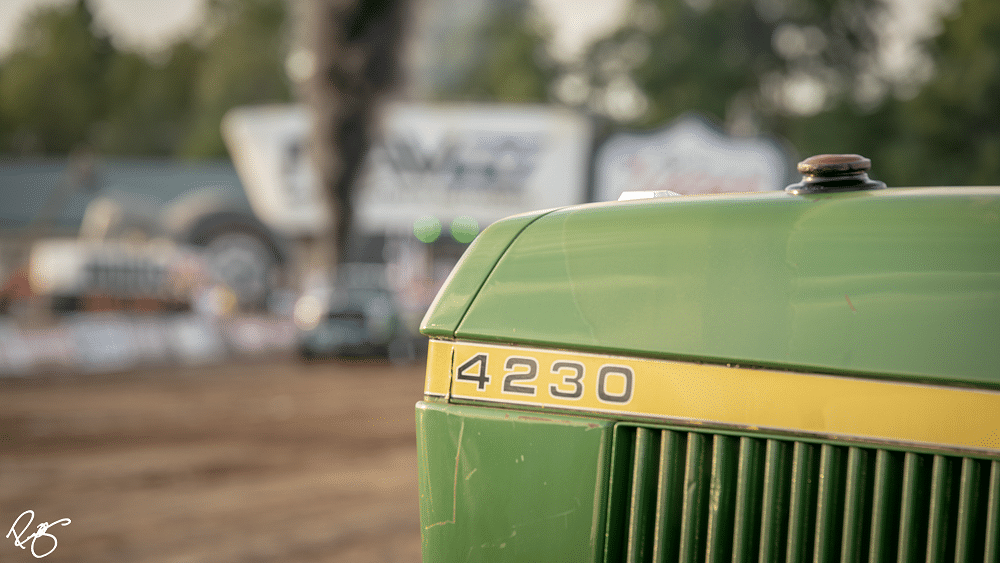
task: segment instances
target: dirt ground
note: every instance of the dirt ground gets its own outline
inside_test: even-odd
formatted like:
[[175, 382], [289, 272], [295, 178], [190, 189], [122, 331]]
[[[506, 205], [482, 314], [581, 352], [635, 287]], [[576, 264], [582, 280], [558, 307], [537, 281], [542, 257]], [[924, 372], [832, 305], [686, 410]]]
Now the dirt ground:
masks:
[[[414, 421], [414, 405], [422, 393], [423, 365], [401, 367], [361, 362], [301, 363], [291, 360], [271, 361], [195, 369], [160, 369], [114, 375], [42, 376], [26, 379], [0, 379], [0, 529], [5, 533], [23, 511], [34, 510], [35, 518], [25, 536], [33, 534], [38, 524], [68, 518], [73, 522], [47, 529], [59, 542], [45, 561], [104, 562], [419, 562], [420, 548]], [[0, 562], [36, 561], [29, 549], [18, 549], [12, 537], [0, 539]], [[53, 547], [48, 538], [41, 537], [35, 548], [40, 555]], [[27, 525], [27, 515], [18, 524], [19, 531]]]

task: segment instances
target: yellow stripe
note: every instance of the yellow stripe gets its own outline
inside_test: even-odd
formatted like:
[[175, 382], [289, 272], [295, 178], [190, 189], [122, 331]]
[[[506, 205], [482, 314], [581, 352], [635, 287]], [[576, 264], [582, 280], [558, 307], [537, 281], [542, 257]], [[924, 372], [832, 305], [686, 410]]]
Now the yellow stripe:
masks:
[[[429, 357], [428, 389], [443, 390], [440, 373], [450, 374], [452, 398], [658, 418], [678, 422], [710, 423], [928, 445], [975, 449], [991, 455], [1000, 454], [1000, 393], [990, 391], [715, 365], [461, 342], [432, 342], [433, 365]], [[443, 360], [454, 349], [454, 361]]]
[[427, 366], [427, 372], [424, 391], [424, 395], [440, 396], [444, 397], [448, 395], [451, 383], [450, 378], [452, 363], [453, 342], [431, 340], [428, 345]]

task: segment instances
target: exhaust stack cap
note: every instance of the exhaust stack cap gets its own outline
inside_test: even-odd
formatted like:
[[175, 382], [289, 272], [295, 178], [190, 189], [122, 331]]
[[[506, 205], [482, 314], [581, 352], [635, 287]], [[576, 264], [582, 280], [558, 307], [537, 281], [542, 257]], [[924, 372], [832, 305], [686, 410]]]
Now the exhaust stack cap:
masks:
[[796, 195], [880, 189], [887, 187], [884, 183], [870, 179], [867, 174], [871, 167], [871, 160], [856, 154], [826, 154], [809, 157], [798, 164], [797, 169], [803, 176], [802, 181], [785, 188], [785, 192]]

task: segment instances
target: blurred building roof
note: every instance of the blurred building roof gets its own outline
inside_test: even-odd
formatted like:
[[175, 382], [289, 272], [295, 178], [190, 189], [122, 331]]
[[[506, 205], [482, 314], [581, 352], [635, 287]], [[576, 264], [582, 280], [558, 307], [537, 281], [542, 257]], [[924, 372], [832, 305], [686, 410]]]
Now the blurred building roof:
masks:
[[233, 165], [228, 161], [185, 162], [170, 160], [116, 158], [85, 161], [62, 159], [0, 160], [0, 232], [20, 229], [38, 218], [48, 203], [52, 208], [48, 212], [54, 214], [50, 222], [52, 228], [63, 232], [78, 229], [88, 203], [99, 196], [117, 192], [140, 197], [157, 208], [186, 193], [205, 188], [213, 188], [237, 205], [249, 209], [249, 204]]

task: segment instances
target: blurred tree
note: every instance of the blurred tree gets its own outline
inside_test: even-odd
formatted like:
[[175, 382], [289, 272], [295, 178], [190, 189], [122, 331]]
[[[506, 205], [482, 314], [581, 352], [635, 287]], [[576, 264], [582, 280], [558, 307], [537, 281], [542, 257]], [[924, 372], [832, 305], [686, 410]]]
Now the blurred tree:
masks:
[[[559, 100], [611, 120], [610, 129], [659, 127], [687, 111], [698, 111], [719, 121], [733, 134], [771, 133], [786, 138], [802, 155], [854, 151], [874, 159], [873, 174], [891, 185], [1000, 183], [1000, 5], [992, 0], [960, 0], [958, 12], [946, 20], [937, 39], [930, 34], [906, 48], [910, 66], [894, 69], [887, 59], [899, 54], [893, 22], [901, 10], [913, 9], [904, 3], [875, 0], [635, 0], [629, 16], [617, 31], [592, 45], [583, 61], [562, 68], [552, 87]], [[945, 1], [924, 5], [931, 19], [943, 17], [956, 3]]]
[[446, 82], [438, 83], [430, 94], [434, 99], [454, 101], [475, 101], [513, 103], [536, 103], [548, 101], [550, 85], [555, 75], [555, 62], [548, 57], [545, 46], [552, 33], [533, 9], [528, 0], [508, 0], [489, 4], [480, 30], [471, 35], [476, 39], [471, 57], [465, 65], [465, 70]]
[[335, 261], [342, 258], [351, 231], [354, 187], [370, 143], [370, 132], [380, 104], [402, 81], [398, 52], [401, 47], [409, 8], [408, 0], [314, 0], [310, 5], [310, 50], [316, 66], [307, 81], [305, 94], [313, 113], [312, 141], [321, 183], [332, 204], [334, 223]]
[[[291, 88], [284, 71], [284, 61], [288, 52], [286, 21], [286, 2], [282, 0], [208, 0], [207, 33], [208, 38], [203, 47], [191, 83], [193, 112], [188, 130], [178, 148], [178, 155], [189, 157], [221, 156], [226, 154], [221, 136], [220, 123], [225, 112], [236, 106], [265, 102], [285, 102], [291, 100]], [[171, 79], [184, 80], [184, 74], [174, 74]]]
[[16, 37], [18, 49], [9, 56], [0, 69], [0, 112], [6, 129], [0, 143], [0, 150], [19, 152], [66, 152], [89, 139], [94, 125], [109, 111], [109, 101], [102, 93], [106, 73], [112, 65], [115, 53], [107, 36], [94, 33], [92, 14], [83, 0], [65, 7], [40, 10], [32, 15]]
[[1000, 4], [994, 0], [963, 0], [957, 12], [944, 21], [943, 32], [930, 44], [935, 73], [928, 83], [909, 100], [895, 101], [891, 104], [892, 117], [898, 124], [890, 141], [881, 146], [877, 154], [881, 160], [890, 163], [901, 185], [1000, 185]]
[[252, 103], [289, 101], [292, 93], [284, 73], [285, 41], [285, 0], [209, 0], [205, 25], [198, 36], [178, 43], [153, 59], [142, 54], [118, 50], [95, 24], [86, 0], [77, 0], [74, 4], [46, 8], [35, 12], [20, 31], [15, 50], [0, 65], [0, 152], [64, 154], [83, 144], [103, 154], [178, 156], [197, 158], [225, 156], [220, 129], [221, 116], [231, 107]]
[[179, 42], [165, 54], [166, 60], [154, 62], [136, 53], [120, 52], [107, 74], [107, 98], [111, 101], [113, 109], [99, 125], [94, 143], [103, 153], [123, 155], [175, 155], [181, 142], [188, 133], [192, 116], [195, 110], [191, 77], [196, 76], [202, 55], [201, 50], [188, 42]]
[[879, 0], [778, 2], [773, 0], [662, 0], [637, 2], [622, 27], [615, 34], [594, 44], [582, 65], [574, 70], [576, 82], [557, 89], [562, 98], [635, 127], [656, 126], [688, 111], [699, 111], [714, 117], [737, 134], [750, 134], [758, 129], [781, 130], [783, 116], [811, 116], [838, 106], [855, 87], [854, 82], [876, 41], [871, 15]]

